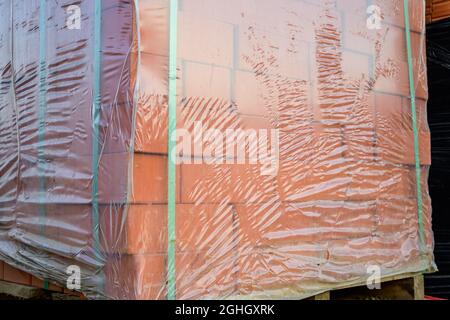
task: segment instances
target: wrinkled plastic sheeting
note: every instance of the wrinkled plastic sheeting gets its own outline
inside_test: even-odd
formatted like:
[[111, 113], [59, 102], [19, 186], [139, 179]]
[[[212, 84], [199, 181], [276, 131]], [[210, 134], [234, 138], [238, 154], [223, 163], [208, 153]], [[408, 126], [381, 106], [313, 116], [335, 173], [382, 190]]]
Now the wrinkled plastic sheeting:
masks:
[[[175, 282], [177, 299], [305, 297], [341, 286], [364, 283], [372, 266], [379, 266], [382, 276], [434, 270], [430, 199], [426, 180], [430, 163], [430, 140], [426, 114], [427, 88], [423, 0], [409, 1], [414, 78], [416, 93], [423, 213], [424, 243], [420, 242], [413, 131], [403, 1], [375, 0], [369, 14], [367, 1], [325, 0], [318, 1], [296, 0], [188, 0], [180, 1], [177, 20], [171, 24], [178, 29], [177, 74], [177, 128]], [[0, 161], [0, 259], [43, 279], [66, 285], [68, 267], [75, 264], [82, 269], [81, 291], [91, 298], [165, 299], [167, 294], [168, 237], [167, 174], [168, 166], [169, 0], [103, 0], [101, 12], [101, 40], [96, 37], [95, 1], [77, 1], [81, 13], [80, 30], [67, 27], [69, 0], [46, 1], [45, 20], [38, 0], [1, 0], [0, 5], [1, 24]]]

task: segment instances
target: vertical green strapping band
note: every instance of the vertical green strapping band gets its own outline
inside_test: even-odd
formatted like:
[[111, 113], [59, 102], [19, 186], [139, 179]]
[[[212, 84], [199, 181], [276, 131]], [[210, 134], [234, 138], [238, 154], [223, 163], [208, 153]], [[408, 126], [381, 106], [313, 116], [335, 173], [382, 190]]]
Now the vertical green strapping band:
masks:
[[424, 243], [425, 245], [423, 217], [423, 206], [421, 184], [420, 152], [419, 149], [419, 138], [417, 122], [416, 107], [416, 99], [414, 75], [413, 61], [411, 43], [411, 37], [409, 13], [409, 7], [408, 0], [404, 0], [404, 6], [405, 28], [406, 38], [407, 54], [409, 73], [409, 82], [411, 103], [412, 121], [414, 136], [414, 148], [416, 176], [417, 196], [418, 215], [419, 233], [419, 244], [423, 253]]
[[[47, 46], [47, 9], [46, 0], [40, 0], [39, 17], [39, 92], [38, 125], [38, 149], [39, 195], [39, 215], [41, 220], [40, 227], [40, 232], [44, 233], [46, 228], [45, 217], [46, 217], [45, 196], [46, 192], [45, 169], [45, 149], [44, 151], [45, 133], [46, 101], [46, 90], [47, 68], [46, 64]], [[44, 288], [48, 289], [49, 285], [48, 280], [44, 278]]]
[[176, 110], [177, 70], [177, 31], [178, 25], [177, 21], [178, 17], [178, 0], [170, 0], [170, 10], [169, 53], [169, 66], [168, 119], [168, 254], [167, 277], [168, 284], [167, 293], [168, 300], [176, 300], [175, 269], [175, 249], [176, 235], [175, 231], [176, 211], [175, 201], [176, 191], [175, 187], [176, 181], [176, 142], [173, 138], [176, 130]]
[[[46, 0], [40, 0], [39, 25], [39, 95], [38, 102], [39, 100], [38, 115], [38, 148], [39, 184], [39, 193], [40, 197], [39, 202], [40, 203], [39, 210], [41, 218], [45, 218], [46, 213], [45, 210], [45, 200], [44, 196], [45, 192], [45, 179], [44, 175], [45, 167], [45, 152], [44, 148], [45, 134], [46, 99], [46, 45], [47, 41], [46, 32], [46, 21], [47, 17], [46, 12]], [[45, 232], [45, 224], [41, 224], [41, 232]]]
[[101, 93], [101, 82], [102, 30], [102, 0], [95, 0], [94, 9], [95, 13], [94, 32], [94, 81], [93, 92], [92, 127], [93, 131], [92, 144], [92, 206], [92, 227], [94, 251], [97, 258], [101, 258], [100, 251], [99, 226], [99, 212], [98, 193], [99, 157], [100, 139], [99, 135], [100, 117]]

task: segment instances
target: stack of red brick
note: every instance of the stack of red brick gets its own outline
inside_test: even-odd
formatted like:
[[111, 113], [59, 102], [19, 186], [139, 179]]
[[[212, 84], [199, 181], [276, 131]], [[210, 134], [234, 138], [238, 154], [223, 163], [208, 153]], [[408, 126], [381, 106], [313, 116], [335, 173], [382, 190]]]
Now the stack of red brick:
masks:
[[[411, 2], [410, 13], [419, 127], [423, 198], [427, 248], [426, 258], [420, 255], [418, 245], [414, 147], [402, 1], [376, 1], [381, 10], [381, 30], [368, 30], [366, 8], [360, 1], [296, 1], [245, 3], [191, 1], [184, 3], [179, 13], [178, 96], [178, 127], [195, 136], [196, 124], [201, 123], [202, 130], [217, 129], [225, 138], [227, 129], [280, 130], [279, 168], [276, 175], [263, 175], [260, 164], [206, 164], [207, 159], [195, 150], [183, 154], [189, 160], [177, 166], [176, 194], [177, 224], [176, 284], [178, 298], [225, 297], [243, 295], [288, 294], [297, 295], [353, 280], [363, 279], [369, 264], [381, 265], [389, 273], [430, 266], [432, 239], [430, 221], [430, 204], [427, 192], [427, 169], [430, 164], [429, 135], [426, 117], [427, 94], [422, 1]], [[126, 221], [121, 257], [112, 264], [116, 276], [109, 294], [123, 298], [165, 298], [167, 258], [167, 133], [167, 109], [168, 13], [166, 1], [141, 2], [140, 13], [141, 39], [141, 96], [137, 112], [136, 137], [132, 182], [133, 190]], [[200, 142], [202, 149], [217, 147], [212, 140]]]
[[[176, 298], [225, 298], [237, 296], [302, 297], [342, 285], [365, 281], [368, 265], [379, 265], [386, 276], [405, 272], [431, 270], [434, 266], [432, 252], [431, 210], [427, 185], [427, 174], [430, 163], [430, 139], [426, 116], [427, 87], [425, 58], [423, 1], [410, 1], [411, 35], [419, 137], [425, 243], [424, 249], [420, 247], [412, 119], [402, 0], [376, 0], [371, 8], [359, 0], [298, 0], [218, 1], [191, 0], [181, 2], [178, 19], [177, 112], [179, 132], [194, 140], [204, 133], [197, 149], [179, 148], [182, 161], [176, 167]], [[51, 143], [65, 139], [48, 137], [45, 145], [62, 156], [55, 166], [48, 169], [45, 221], [37, 224], [39, 205], [15, 211], [28, 213], [7, 234], [20, 244], [18, 251], [38, 248], [48, 254], [59, 275], [47, 270], [52, 281], [63, 282], [64, 266], [79, 264], [83, 271], [82, 291], [90, 295], [101, 294], [111, 298], [140, 299], [165, 299], [167, 283], [167, 125], [169, 0], [139, 1], [138, 15], [133, 14], [133, 4], [115, 3], [105, 9], [103, 53], [101, 136], [99, 167], [99, 226], [92, 224], [92, 155], [89, 92], [77, 85], [72, 90], [85, 94], [79, 103], [68, 102], [68, 106], [79, 105], [77, 118], [56, 111], [48, 114], [47, 132], [66, 133], [69, 145]], [[238, 131], [268, 136], [265, 147], [276, 155], [275, 171], [266, 172], [267, 155], [259, 157], [257, 163], [240, 163], [235, 154], [227, 152], [226, 137]], [[84, 66], [89, 60], [93, 45], [86, 35], [78, 50]], [[71, 68], [80, 72], [80, 83], [90, 85], [90, 70]], [[36, 181], [30, 188], [37, 192], [39, 185], [36, 170], [27, 175]], [[95, 232], [100, 238], [100, 257], [96, 256]], [[61, 119], [66, 119], [73, 130], [62, 130]], [[17, 197], [19, 206], [25, 204], [21, 191]], [[274, 132], [279, 136], [279, 147], [273, 138]], [[134, 99], [134, 88], [139, 88], [138, 99]], [[255, 152], [247, 142], [246, 151]], [[57, 78], [58, 69], [49, 74]], [[92, 6], [84, 2], [88, 13]]]

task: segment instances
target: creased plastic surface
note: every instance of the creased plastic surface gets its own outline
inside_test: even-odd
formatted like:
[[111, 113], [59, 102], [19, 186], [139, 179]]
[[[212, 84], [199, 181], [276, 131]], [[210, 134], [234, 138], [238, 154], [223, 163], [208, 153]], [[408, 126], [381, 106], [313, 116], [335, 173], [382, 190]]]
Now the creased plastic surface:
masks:
[[370, 17], [367, 1], [181, 0], [176, 21], [169, 22], [169, 0], [130, 0], [78, 1], [82, 15], [80, 30], [67, 28], [67, 8], [71, 1], [44, 1], [19, 1], [1, 0], [0, 5], [1, 22], [0, 187], [0, 258], [43, 279], [65, 285], [67, 266], [76, 265], [82, 269], [81, 291], [91, 298], [165, 299], [167, 295], [168, 235], [167, 179], [169, 26], [177, 26], [177, 136], [175, 216], [175, 293], [177, 299], [242, 298], [301, 298], [349, 284], [364, 284], [371, 266], [379, 266], [382, 276], [434, 269], [430, 203], [427, 180], [430, 157], [430, 138], [426, 115], [427, 87], [424, 35], [425, 2], [419, 0], [409, 1], [414, 75], [416, 95], [425, 240], [420, 244], [415, 172], [414, 141], [402, 1], [374, 0], [381, 12], [379, 30]]

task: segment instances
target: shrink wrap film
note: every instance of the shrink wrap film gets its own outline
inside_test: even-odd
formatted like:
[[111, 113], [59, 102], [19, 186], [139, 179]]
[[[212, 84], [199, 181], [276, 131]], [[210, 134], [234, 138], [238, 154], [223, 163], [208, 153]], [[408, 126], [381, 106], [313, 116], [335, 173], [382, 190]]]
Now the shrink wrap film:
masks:
[[361, 0], [183, 0], [80, 0], [74, 5], [70, 0], [0, 0], [0, 259], [38, 279], [65, 287], [68, 267], [76, 265], [81, 269], [81, 292], [89, 298], [150, 299], [303, 298], [343, 286], [365, 284], [370, 266], [379, 266], [383, 277], [435, 270], [427, 177], [430, 164], [430, 136], [426, 116], [427, 92], [424, 0], [377, 0], [371, 5]]

